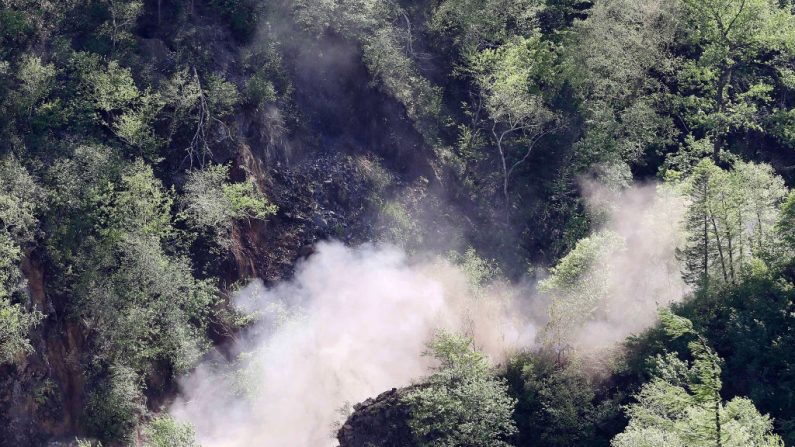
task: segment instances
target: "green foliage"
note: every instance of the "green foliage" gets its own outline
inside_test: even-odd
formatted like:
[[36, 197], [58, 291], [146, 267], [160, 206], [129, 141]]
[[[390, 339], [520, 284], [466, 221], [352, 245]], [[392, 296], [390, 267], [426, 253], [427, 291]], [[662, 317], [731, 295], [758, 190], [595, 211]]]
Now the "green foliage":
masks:
[[53, 88], [56, 74], [54, 65], [50, 64], [44, 64], [40, 58], [34, 55], [27, 54], [23, 56], [16, 74], [18, 79], [19, 85], [16, 91], [17, 95], [13, 99], [15, 104], [19, 106], [21, 114], [30, 116], [33, 112], [34, 107], [38, 106], [40, 102], [49, 96]]
[[[168, 121], [169, 132], [166, 141], [170, 142], [177, 138], [186, 141], [187, 160], [191, 166], [197, 162], [201, 168], [212, 158], [212, 145], [232, 139], [232, 132], [222, 119], [229, 117], [241, 98], [235, 85], [215, 75], [203, 80], [196, 69], [183, 68], [179, 70], [165, 83], [160, 94], [166, 106], [164, 112]], [[220, 135], [214, 140], [210, 139], [213, 134]]]
[[33, 240], [38, 222], [36, 212], [42, 207], [43, 192], [35, 180], [15, 157], [4, 157], [0, 162], [0, 226], [0, 232], [14, 243], [21, 245]]
[[254, 47], [245, 59], [246, 65], [252, 73], [246, 84], [245, 95], [248, 103], [258, 107], [261, 111], [269, 110], [261, 106], [268, 104], [288, 104], [294, 89], [292, 80], [286, 71], [279, 41], [266, 41]]
[[224, 165], [208, 165], [204, 169], [193, 171], [189, 174], [185, 187], [185, 193], [182, 199], [183, 209], [189, 221], [198, 229], [212, 231], [220, 245], [226, 247], [231, 243], [231, 232], [233, 223], [238, 220], [255, 219], [264, 219], [276, 213], [277, 207], [269, 202], [252, 181], [246, 181], [239, 183], [228, 183], [229, 167]]
[[106, 0], [101, 3], [106, 3], [108, 19], [97, 29], [97, 34], [110, 40], [114, 51], [117, 47], [130, 45], [134, 41], [134, 37], [131, 32], [143, 10], [145, 4], [140, 0]]
[[197, 447], [199, 444], [195, 441], [194, 428], [188, 423], [179, 422], [167, 415], [162, 416], [157, 416], [148, 423], [144, 430], [146, 441], [144, 445], [147, 447]]
[[385, 227], [387, 237], [390, 242], [405, 248], [415, 247], [421, 245], [423, 238], [422, 230], [418, 223], [404, 204], [398, 200], [392, 199], [379, 204], [379, 218]]
[[117, 61], [111, 61], [105, 66], [98, 56], [87, 53], [77, 53], [74, 57], [74, 63], [81, 76], [81, 87], [94, 108], [99, 112], [117, 112], [125, 109], [141, 95], [136, 85], [129, 68], [121, 67]]
[[277, 101], [277, 93], [274, 84], [265, 75], [258, 71], [247, 83], [247, 97], [249, 101], [255, 104], [270, 103]]
[[[663, 314], [664, 330], [675, 337], [653, 347], [689, 346], [687, 361], [661, 354], [654, 375], [627, 410], [632, 421], [615, 445], [700, 445], [709, 443], [717, 413], [727, 445], [777, 445], [770, 420], [753, 408], [772, 413], [786, 442], [795, 442], [792, 260], [795, 249], [795, 199], [777, 173], [791, 182], [791, 147], [795, 141], [794, 87], [795, 25], [790, 0], [596, 0], [441, 0], [430, 2], [363, 0], [268, 2], [229, 0], [178, 2], [130, 0], [0, 0], [0, 363], [15, 362], [45, 342], [28, 338], [43, 316], [26, 294], [21, 262], [42, 270], [48, 320], [77, 330], [76, 372], [86, 375], [86, 419], [77, 430], [99, 434], [107, 444], [139, 440], [154, 445], [195, 445], [190, 428], [165, 417], [149, 418], [143, 396], [157, 396], [209, 348], [208, 325], [225, 318], [213, 274], [227, 278], [233, 273], [205, 267], [230, 241], [235, 222], [267, 218], [277, 210], [251, 180], [232, 184], [225, 164], [246, 146], [281, 161], [263, 164], [281, 183], [289, 148], [321, 148], [329, 137], [348, 151], [384, 158], [383, 166], [362, 166], [387, 237], [412, 248], [428, 240], [415, 215], [422, 205], [388, 194], [414, 179], [416, 165], [466, 215], [468, 242], [502, 255], [501, 266], [557, 264], [541, 286], [551, 297], [550, 322], [544, 334], [553, 347], [512, 366], [511, 389], [521, 408], [514, 413], [503, 382], [465, 339], [442, 335], [431, 345], [441, 365], [426, 385], [411, 389], [415, 433], [426, 445], [602, 445], [623, 426], [615, 401], [640, 386], [641, 373], [599, 381], [563, 351], [580, 325], [603, 315], [613, 254], [624, 246], [616, 235], [593, 231], [601, 217], [586, 208], [577, 181], [586, 173], [614, 187], [658, 172], [687, 194], [686, 243], [679, 253], [687, 280], [696, 287], [694, 297], [676, 311], [690, 320]], [[293, 83], [312, 83], [311, 50], [336, 55], [337, 44], [363, 61], [375, 86], [403, 106], [363, 97], [372, 90], [358, 88], [351, 98], [358, 107], [379, 104], [378, 110], [331, 110], [366, 125], [354, 135], [335, 135], [315, 112], [314, 98], [303, 96], [290, 105]], [[500, 272], [472, 248], [455, 257], [476, 292]], [[403, 145], [405, 128], [382, 125], [410, 120], [426, 141], [414, 153], [395, 156], [382, 143]], [[58, 404], [60, 387], [42, 377], [41, 386], [24, 387], [43, 411]], [[500, 186], [516, 227], [494, 228]], [[305, 46], [306, 31], [330, 40]], [[41, 358], [25, 374], [38, 375]]]
[[605, 390], [599, 390], [599, 381], [588, 375], [586, 362], [572, 358], [563, 361], [557, 356], [544, 351], [518, 355], [509, 362], [507, 374], [513, 392], [518, 397], [518, 401], [514, 418], [519, 429], [516, 445], [534, 445], [546, 447], [561, 447], [574, 445], [607, 446], [610, 440], [605, 438], [604, 426], [621, 411], [618, 405], [611, 397], [596, 394]]
[[108, 227], [101, 229], [114, 238], [121, 238], [130, 232], [146, 237], [167, 238], [172, 231], [171, 224], [171, 208], [173, 204], [173, 192], [165, 190], [162, 185], [154, 176], [152, 167], [139, 160], [122, 171], [120, 176], [119, 189], [115, 191], [106, 191], [101, 198], [101, 218], [108, 219], [103, 222]]
[[787, 60], [795, 56], [795, 17], [789, 9], [772, 0], [691, 1], [683, 0], [687, 25], [687, 43], [698, 49], [697, 57], [683, 61], [677, 75], [681, 92], [680, 104], [687, 112], [688, 124], [712, 138], [716, 157], [726, 146], [726, 137], [733, 131], [762, 130], [769, 110], [776, 116], [778, 107], [773, 101], [773, 95], [778, 91], [788, 91], [786, 75], [789, 71]]
[[212, 8], [220, 13], [221, 17], [228, 23], [230, 29], [237, 40], [241, 42], [245, 42], [251, 39], [256, 30], [258, 22], [257, 3], [251, 0], [209, 0], [209, 3]]
[[451, 252], [448, 256], [452, 262], [458, 265], [465, 274], [472, 289], [476, 294], [482, 292], [482, 290], [489, 282], [502, 277], [502, 273], [495, 260], [486, 260], [479, 256], [476, 250], [470, 247], [462, 253], [456, 252]]
[[672, 355], [656, 356], [657, 375], [635, 395], [636, 402], [625, 407], [630, 421], [625, 431], [614, 438], [612, 443], [613, 447], [646, 446], [650, 447], [687, 446], [725, 446], [780, 447], [784, 445], [780, 437], [772, 433], [772, 420], [767, 416], [761, 415], [749, 399], [737, 397], [724, 404], [720, 394], [722, 386], [720, 364], [721, 360], [700, 334], [694, 330], [691, 321], [665, 310], [661, 315], [662, 324], [667, 333], [674, 338], [689, 336], [695, 339], [688, 344], [693, 358], [691, 366]]
[[119, 139], [137, 150], [137, 154], [154, 158], [159, 148], [164, 142], [156, 133], [154, 127], [156, 118], [164, 106], [162, 95], [149, 90], [141, 91], [136, 84], [130, 69], [120, 66], [117, 61], [112, 60], [106, 64], [96, 55], [88, 53], [74, 53], [71, 63], [79, 79], [77, 87], [77, 98], [72, 107], [76, 107], [75, 112], [77, 116], [84, 114], [94, 122], [98, 123], [110, 130]]
[[49, 255], [63, 273], [60, 279], [67, 280], [72, 279], [67, 272], [74, 272], [74, 265], [79, 257], [78, 248], [86, 237], [93, 237], [94, 221], [84, 217], [96, 215], [104, 193], [110, 183], [119, 179], [123, 166], [118, 154], [108, 146], [90, 144], [75, 147], [71, 157], [55, 161], [49, 168], [46, 176], [48, 189], [50, 193], [50, 206], [51, 214], [45, 225], [45, 231], [50, 235], [47, 245]]
[[23, 166], [14, 157], [5, 157], [0, 162], [0, 364], [13, 362], [17, 355], [31, 353], [33, 348], [27, 337], [30, 331], [44, 316], [38, 311], [28, 312], [21, 303], [15, 301], [24, 297], [23, 291], [25, 283], [18, 266], [23, 256], [23, 250], [33, 239], [38, 223], [36, 213], [41, 206], [41, 189]]
[[713, 143], [709, 138], [701, 139], [695, 139], [692, 135], [688, 135], [678, 151], [669, 154], [666, 159], [661, 169], [661, 173], [665, 176], [673, 175], [678, 179], [683, 175], [690, 175], [696, 167], [704, 158], [709, 156], [713, 150]]
[[156, 134], [153, 126], [154, 119], [163, 107], [163, 103], [158, 95], [143, 95], [136, 106], [125, 111], [113, 124], [113, 129], [117, 137], [131, 146], [140, 149], [141, 153], [153, 157], [164, 142], [164, 140]]
[[229, 202], [232, 216], [238, 219], [249, 219], [254, 218], [259, 219], [263, 219], [273, 214], [277, 211], [276, 205], [270, 204], [258, 190], [255, 184], [249, 180], [245, 182], [235, 183], [224, 185], [222, 190], [225, 197]]
[[544, 106], [542, 92], [537, 83], [540, 79], [550, 79], [554, 65], [554, 54], [549, 42], [542, 40], [540, 35], [536, 34], [528, 38], [516, 38], [496, 48], [489, 48], [472, 53], [468, 61], [468, 68], [473, 74], [477, 83], [482, 90], [485, 98], [485, 105], [491, 117], [495, 122], [504, 123], [509, 128], [518, 126], [531, 132], [537, 128], [541, 128], [554, 119], [551, 112]]
[[[429, 140], [435, 130], [430, 125], [439, 115], [441, 106], [440, 89], [432, 84], [423, 76], [410, 56], [414, 56], [411, 22], [407, 12], [396, 3], [385, 0], [345, 0], [333, 2], [318, 0], [297, 0], [295, 4], [297, 20], [307, 28], [320, 34], [329, 28], [347, 38], [357, 40], [362, 46], [363, 58], [375, 82], [387, 93], [404, 105], [407, 113], [424, 137]], [[406, 28], [401, 28], [394, 23], [407, 23]]]
[[23, 43], [34, 31], [34, 26], [23, 11], [8, 7], [4, 4], [0, 6], [0, 57], [6, 56], [13, 51], [21, 48]]
[[451, 36], [456, 45], [468, 49], [479, 49], [486, 45], [506, 40], [515, 34], [522, 35], [530, 34], [536, 24], [536, 13], [541, 3], [534, 0], [509, 1], [503, 0], [443, 0], [434, 11], [430, 24], [432, 30], [436, 32]]
[[393, 29], [388, 26], [374, 31], [363, 43], [364, 60], [372, 76], [377, 79], [384, 90], [393, 96], [406, 107], [406, 111], [409, 117], [416, 121], [433, 120], [439, 115], [441, 106], [439, 89], [428, 82], [417, 69], [411, 60], [405, 56], [405, 52]]
[[28, 354], [34, 351], [27, 337], [31, 329], [38, 324], [43, 317], [39, 312], [28, 312], [19, 304], [12, 304], [6, 297], [0, 297], [0, 365], [7, 363], [11, 363], [21, 354]]
[[173, 198], [153, 176], [151, 168], [138, 161], [122, 171], [119, 189], [101, 191], [96, 219], [98, 243], [85, 247], [91, 255], [78, 261], [91, 263], [81, 266], [82, 273], [76, 285], [76, 291], [81, 298], [80, 311], [89, 327], [98, 333], [97, 355], [115, 364], [131, 366], [138, 372], [145, 372], [154, 360], [167, 360], [176, 373], [185, 370], [202, 354], [206, 341], [203, 333], [208, 307], [215, 301], [213, 288], [209, 282], [193, 279], [189, 260], [181, 256], [168, 255], [162, 246], [173, 236], [170, 209]]
[[161, 378], [184, 372], [194, 364], [207, 347], [206, 327], [209, 310], [216, 300], [216, 291], [210, 280], [199, 281], [194, 277], [189, 259], [180, 253], [172, 216], [173, 192], [164, 188], [161, 182], [155, 178], [151, 167], [142, 161], [124, 162], [111, 150], [98, 145], [76, 148], [74, 155], [53, 165], [49, 177], [54, 187], [53, 202], [59, 221], [46, 226], [54, 229], [48, 248], [58, 272], [55, 291], [71, 295], [70, 309], [82, 324], [90, 345], [91, 374], [97, 384], [87, 403], [86, 425], [92, 433], [107, 441], [128, 439], [145, 411], [142, 394], [143, 380], [159, 365]]
[[133, 431], [137, 424], [137, 420], [146, 410], [140, 384], [137, 376], [131, 369], [119, 366], [112, 366], [109, 370], [108, 375], [101, 380], [99, 385], [88, 397], [85, 411], [86, 423], [93, 433], [101, 439], [109, 441], [118, 440], [129, 443], [133, 441]]
[[512, 418], [515, 401], [508, 396], [505, 381], [495, 378], [485, 356], [472, 348], [472, 341], [466, 338], [441, 332], [429, 345], [430, 353], [440, 363], [434, 374], [429, 377], [425, 384], [410, 391], [404, 398], [411, 410], [410, 426], [421, 446], [456, 446], [487, 447], [508, 446], [507, 439], [517, 431]]
[[730, 172], [717, 167], [710, 159], [703, 159], [694, 169], [683, 185], [690, 202], [685, 218], [687, 241], [680, 254], [685, 266], [685, 279], [694, 284], [706, 285], [710, 282], [734, 283], [742, 275], [746, 273], [754, 259], [773, 263], [778, 247], [778, 234], [775, 230], [780, 205], [787, 191], [782, 179], [775, 174], [769, 165], [740, 162], [736, 162]]
[[795, 249], [795, 191], [790, 191], [781, 207], [781, 212], [779, 220], [776, 225], [776, 229], [783, 240], [791, 250]]
[[602, 303], [607, 300], [609, 291], [607, 282], [610, 274], [611, 265], [609, 261], [610, 256], [624, 247], [624, 240], [619, 236], [607, 230], [582, 239], [576, 245], [551, 271], [550, 276], [539, 283], [539, 290], [553, 296], [549, 309], [549, 319], [544, 333], [546, 341], [559, 349], [565, 349], [583, 323], [594, 317], [603, 308]]
[[574, 22], [572, 44], [568, 49], [568, 74], [581, 104], [578, 109], [586, 121], [584, 136], [576, 143], [577, 155], [584, 167], [596, 162], [637, 161], [646, 151], [663, 149], [675, 133], [671, 117], [666, 115], [661, 93], [665, 89], [658, 78], [651, 75], [650, 71], [669, 72], [672, 64], [667, 49], [674, 39], [677, 20], [677, 2], [659, 2], [652, 0], [610, 0], [595, 3], [586, 20]]
[[85, 146], [76, 149], [73, 157], [54, 164], [50, 174], [53, 184], [53, 202], [59, 221], [47, 225], [53, 229], [49, 250], [59, 271], [59, 288], [76, 297], [73, 311], [79, 315], [93, 337], [94, 355], [112, 364], [131, 368], [138, 373], [148, 371], [154, 361], [166, 361], [176, 372], [185, 370], [198, 358], [205, 346], [204, 326], [208, 309], [215, 299], [210, 281], [198, 281], [193, 277], [189, 260], [182, 255], [173, 253], [177, 234], [172, 222], [173, 192], [165, 189], [155, 177], [151, 167], [140, 161], [125, 165], [109, 148]]
[[[631, 346], [644, 346], [635, 362], [642, 363], [642, 359], [674, 351], [691, 353], [686, 358], [699, 357], [698, 350], [708, 346], [724, 360], [718, 362], [722, 372], [717, 378], [722, 384], [720, 394], [726, 399], [736, 396], [747, 396], [760, 411], [775, 418], [774, 428], [789, 446], [795, 439], [795, 433], [792, 415], [794, 410], [792, 364], [793, 355], [792, 328], [795, 323], [795, 316], [790, 310], [795, 299], [793, 282], [791, 254], [787, 254], [765, 269], [758, 269], [738, 279], [737, 283], [706, 289], [700, 288], [685, 302], [674, 307], [673, 311], [678, 317], [663, 316], [664, 324], [662, 329], [653, 329], [640, 338], [644, 340], [640, 345], [633, 339]], [[671, 367], [666, 370], [657, 369], [654, 375], [671, 382], [670, 377], [688, 378], [686, 374], [674, 373], [682, 367]], [[710, 362], [702, 362], [701, 376], [711, 368]], [[648, 373], [647, 366], [636, 367], [635, 373]], [[673, 341], [666, 333], [677, 337]], [[769, 426], [769, 421], [757, 426]], [[664, 363], [671, 363], [670, 355]], [[692, 369], [685, 364], [684, 370]]]
[[535, 145], [541, 138], [555, 129], [559, 123], [559, 117], [545, 104], [546, 89], [541, 88], [544, 82], [554, 83], [552, 73], [557, 69], [556, 54], [551, 43], [535, 32], [530, 37], [517, 37], [496, 48], [489, 48], [479, 51], [474, 51], [468, 55], [466, 71], [474, 78], [484, 107], [491, 121], [490, 132], [492, 138], [490, 143], [494, 145], [498, 154], [502, 173], [502, 191], [506, 209], [509, 210], [509, 182], [514, 171], [528, 159]]
[[117, 258], [101, 266], [111, 271], [101, 276], [99, 271], [88, 271], [76, 288], [81, 295], [81, 312], [89, 329], [97, 334], [95, 355], [113, 362], [132, 366], [136, 372], [147, 372], [155, 361], [166, 361], [176, 373], [184, 372], [197, 360], [208, 346], [204, 333], [208, 309], [216, 301], [211, 283], [194, 279], [187, 259], [166, 256], [154, 240], [139, 235], [139, 240], [132, 239], [132, 235], [126, 235], [113, 247]]

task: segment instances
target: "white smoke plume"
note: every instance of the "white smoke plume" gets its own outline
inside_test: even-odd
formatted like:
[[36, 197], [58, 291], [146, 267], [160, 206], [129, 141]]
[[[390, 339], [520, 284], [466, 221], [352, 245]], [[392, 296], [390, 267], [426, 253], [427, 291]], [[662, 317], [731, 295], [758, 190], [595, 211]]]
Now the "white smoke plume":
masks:
[[341, 406], [358, 402], [394, 387], [404, 386], [427, 373], [428, 361], [422, 354], [426, 343], [437, 329], [470, 333], [480, 348], [498, 360], [505, 354], [533, 343], [536, 329], [514, 295], [515, 289], [493, 285], [476, 294], [466, 275], [449, 263], [436, 259], [414, 263], [396, 248], [368, 246], [350, 248], [335, 242], [319, 244], [316, 254], [299, 266], [293, 280], [270, 289], [253, 284], [237, 298], [237, 304], [247, 310], [259, 310], [265, 316], [250, 339], [241, 342], [241, 351], [249, 351], [243, 374], [250, 382], [245, 399], [236, 395], [233, 377], [220, 373], [209, 365], [203, 365], [182, 383], [183, 397], [172, 406], [171, 413], [179, 419], [191, 421], [196, 427], [199, 440], [206, 446], [264, 446], [297, 447], [334, 445], [332, 428]]
[[[467, 333], [497, 363], [516, 350], [532, 348], [546, 318], [546, 298], [530, 288], [496, 283], [477, 288], [463, 269], [439, 258], [413, 259], [394, 247], [368, 245], [352, 248], [333, 241], [319, 244], [314, 255], [300, 263], [292, 280], [268, 289], [253, 281], [234, 301], [243, 310], [260, 312], [261, 318], [236, 344], [241, 360], [232, 366], [208, 360], [181, 382], [182, 395], [169, 410], [175, 418], [192, 422], [204, 447], [247, 447], [251, 446], [320, 447], [336, 445], [332, 428], [342, 416], [339, 409], [395, 387], [406, 386], [428, 374], [429, 360], [421, 355], [434, 332], [441, 329]], [[675, 257], [681, 206], [680, 198], [656, 194], [653, 186], [639, 187], [615, 194], [590, 185], [586, 190], [592, 204], [606, 210], [604, 227], [618, 234], [626, 242], [621, 250], [592, 266], [593, 274], [604, 276], [610, 292], [600, 312], [576, 331], [583, 348], [602, 348], [654, 323], [657, 306], [679, 299], [684, 291]]]

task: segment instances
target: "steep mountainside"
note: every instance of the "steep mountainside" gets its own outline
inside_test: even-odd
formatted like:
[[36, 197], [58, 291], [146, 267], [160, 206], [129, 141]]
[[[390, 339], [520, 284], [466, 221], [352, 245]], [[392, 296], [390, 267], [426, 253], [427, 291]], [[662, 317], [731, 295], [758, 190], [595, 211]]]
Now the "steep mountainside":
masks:
[[[209, 446], [224, 442], [190, 426], [191, 415], [180, 418], [173, 405], [186, 399], [185, 384], [203, 374], [224, 380], [234, 398], [260, 410], [258, 376], [247, 373], [281, 337], [313, 350], [302, 359], [318, 369], [330, 351], [346, 349], [352, 359], [375, 359], [343, 378], [335, 368], [319, 385], [337, 399], [337, 388], [365, 389], [380, 364], [407, 366], [396, 388], [362, 402], [323, 402], [342, 410], [334, 432], [341, 446], [638, 446], [776, 446], [795, 443], [793, 343], [795, 224], [795, 4], [783, 0], [0, 0], [0, 446], [81, 445]], [[361, 324], [374, 333], [356, 337], [333, 325], [336, 345], [301, 324], [355, 321], [337, 317], [366, 311], [365, 292], [394, 306], [395, 328]], [[356, 264], [373, 289], [352, 290], [342, 265], [323, 279], [340, 287], [341, 309], [324, 309], [303, 281], [336, 255]], [[277, 301], [286, 289], [304, 302]], [[386, 333], [391, 346], [367, 345]], [[257, 278], [271, 295], [256, 295]], [[308, 402], [308, 414], [326, 411]], [[264, 304], [239, 304], [263, 296]]]

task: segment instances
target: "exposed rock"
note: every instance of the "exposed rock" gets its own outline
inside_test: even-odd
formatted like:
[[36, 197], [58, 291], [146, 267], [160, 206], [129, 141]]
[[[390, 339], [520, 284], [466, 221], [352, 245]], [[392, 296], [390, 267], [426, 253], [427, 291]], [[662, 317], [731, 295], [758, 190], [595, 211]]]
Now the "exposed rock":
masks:
[[394, 389], [383, 393], [373, 399], [368, 399], [354, 406], [354, 411], [339, 430], [337, 436], [341, 447], [412, 447], [417, 445], [414, 440], [408, 424], [409, 408], [402, 402], [402, 398], [410, 388]]

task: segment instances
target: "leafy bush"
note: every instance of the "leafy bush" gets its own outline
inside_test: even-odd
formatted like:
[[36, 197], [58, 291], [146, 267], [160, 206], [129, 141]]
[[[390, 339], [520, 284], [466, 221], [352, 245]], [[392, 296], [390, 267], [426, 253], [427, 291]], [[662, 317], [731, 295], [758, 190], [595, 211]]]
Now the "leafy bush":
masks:
[[537, 24], [536, 14], [539, 8], [538, 2], [531, 0], [443, 0], [436, 8], [430, 22], [430, 26], [433, 31], [450, 36], [455, 44], [467, 50], [472, 50], [507, 39], [513, 34], [529, 34]]
[[106, 190], [100, 193], [95, 219], [98, 241], [84, 248], [86, 252], [78, 259], [80, 275], [75, 286], [81, 313], [89, 327], [98, 333], [96, 354], [110, 363], [129, 366], [138, 372], [145, 372], [153, 361], [164, 360], [177, 372], [185, 371], [202, 354], [207, 342], [204, 333], [208, 309], [215, 300], [215, 291], [210, 281], [199, 281], [193, 277], [189, 260], [183, 256], [168, 254], [163, 247], [175, 234], [171, 219], [172, 196], [153, 175], [151, 167], [137, 161], [122, 171], [118, 189]]
[[606, 447], [611, 437], [610, 430], [604, 429], [612, 422], [619, 420], [619, 427], [623, 427], [620, 405], [613, 395], [607, 393], [603, 383], [593, 378], [588, 371], [590, 359], [584, 360], [569, 358], [564, 359], [548, 349], [535, 352], [516, 355], [509, 363], [506, 375], [518, 400], [515, 416], [519, 430], [515, 445], [535, 445], [547, 447], [586, 446]]
[[625, 408], [630, 421], [625, 431], [614, 438], [612, 447], [634, 447], [640, 445], [648, 447], [676, 447], [683, 446], [706, 447], [717, 445], [736, 447], [784, 447], [781, 438], [772, 432], [773, 426], [772, 421], [768, 416], [760, 414], [748, 398], [736, 397], [725, 404], [721, 396], [722, 382], [720, 377], [722, 361], [701, 335], [693, 329], [692, 322], [665, 310], [661, 315], [664, 330], [674, 338], [688, 337], [693, 340], [688, 344], [693, 360], [691, 365], [672, 354], [659, 355], [655, 358], [656, 374], [635, 396], [636, 401]]
[[146, 439], [144, 445], [147, 447], [197, 447], [198, 443], [195, 441], [194, 428], [188, 423], [182, 423], [175, 420], [167, 415], [162, 415], [156, 417], [150, 421], [144, 430], [144, 435]]
[[198, 229], [211, 231], [215, 236], [219, 245], [226, 247], [231, 243], [230, 236], [233, 224], [236, 220], [253, 219], [263, 219], [276, 213], [277, 207], [267, 201], [264, 195], [258, 191], [253, 182], [249, 181], [238, 183], [227, 183], [229, 167], [224, 165], [209, 165], [203, 169], [192, 171], [188, 177], [182, 202], [183, 210], [189, 221]]
[[387, 240], [392, 243], [407, 249], [421, 245], [423, 238], [422, 230], [418, 223], [404, 204], [397, 200], [393, 199], [382, 202], [379, 205], [380, 218], [385, 228]]
[[10, 362], [18, 355], [32, 352], [33, 348], [27, 338], [29, 331], [44, 317], [39, 311], [28, 312], [21, 304], [13, 301], [22, 297], [25, 283], [19, 268], [19, 263], [23, 255], [23, 247], [33, 240], [38, 223], [35, 213], [41, 205], [41, 189], [21, 164], [16, 159], [8, 157], [0, 161], [0, 364]]
[[114, 366], [109, 369], [108, 376], [101, 380], [96, 389], [88, 396], [85, 414], [87, 425], [93, 434], [103, 440], [112, 441], [118, 440], [126, 442], [131, 442], [139, 418], [146, 410], [140, 388], [138, 377], [132, 369], [119, 366]]
[[34, 350], [27, 337], [29, 332], [43, 317], [39, 312], [28, 312], [24, 310], [20, 304], [13, 304], [6, 298], [0, 296], [0, 364], [13, 362], [17, 355], [30, 353]]
[[251, 0], [210, 0], [209, 3], [221, 16], [228, 24], [235, 38], [239, 41], [244, 42], [249, 40], [253, 35], [256, 30], [257, 24], [256, 3]]
[[507, 439], [517, 431], [512, 416], [516, 401], [508, 395], [506, 382], [495, 377], [485, 356], [472, 348], [472, 339], [441, 332], [429, 345], [430, 353], [441, 364], [423, 385], [419, 386], [403, 397], [411, 410], [410, 426], [420, 445], [434, 447], [472, 446], [485, 447], [498, 447], [509, 446]]

